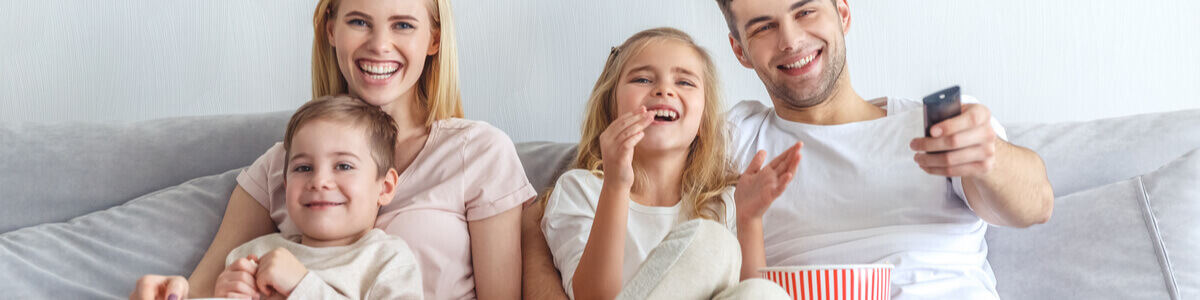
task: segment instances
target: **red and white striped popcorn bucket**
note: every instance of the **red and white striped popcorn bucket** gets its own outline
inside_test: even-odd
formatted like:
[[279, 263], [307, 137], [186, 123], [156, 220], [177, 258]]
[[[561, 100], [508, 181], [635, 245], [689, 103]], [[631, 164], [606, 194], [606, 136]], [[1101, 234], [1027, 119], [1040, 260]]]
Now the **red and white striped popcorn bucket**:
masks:
[[825, 265], [759, 268], [763, 277], [779, 284], [793, 299], [802, 300], [830, 300], [834, 299], [857, 300], [890, 300], [890, 277], [891, 271], [894, 267], [890, 264], [868, 264], [866, 265]]

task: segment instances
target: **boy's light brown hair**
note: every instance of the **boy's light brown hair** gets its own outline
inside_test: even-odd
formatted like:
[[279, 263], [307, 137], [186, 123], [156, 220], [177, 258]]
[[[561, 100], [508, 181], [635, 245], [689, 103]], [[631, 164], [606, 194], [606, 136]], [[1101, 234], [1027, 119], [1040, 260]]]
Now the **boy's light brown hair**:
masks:
[[384, 176], [388, 170], [394, 167], [393, 160], [398, 128], [394, 120], [379, 107], [368, 104], [358, 99], [345, 95], [335, 95], [322, 97], [306, 103], [297, 110], [291, 118], [287, 126], [284, 140], [285, 158], [285, 170], [289, 169], [289, 164], [292, 142], [296, 133], [302, 126], [317, 120], [322, 120], [351, 125], [362, 129], [370, 145], [372, 159], [377, 165], [377, 178]]

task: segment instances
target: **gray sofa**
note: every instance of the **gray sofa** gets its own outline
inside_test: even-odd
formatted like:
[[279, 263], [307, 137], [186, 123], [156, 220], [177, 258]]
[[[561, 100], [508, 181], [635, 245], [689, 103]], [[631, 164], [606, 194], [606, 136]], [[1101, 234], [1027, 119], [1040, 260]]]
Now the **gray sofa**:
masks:
[[[264, 114], [188, 117], [129, 123], [0, 124], [0, 266], [0, 298], [125, 298], [142, 273], [189, 275], [215, 233], [238, 171], [280, 139], [290, 111]], [[1200, 174], [1200, 120], [1200, 109], [1073, 123], [1043, 124], [1006, 124], [1010, 141], [1041, 153], [1057, 196], [1054, 217], [1046, 224], [1027, 229], [992, 228], [988, 233], [989, 255], [1002, 297], [1010, 299], [1177, 299], [1200, 298]], [[572, 156], [573, 144], [536, 142], [516, 144], [526, 172], [539, 191], [551, 184]]]

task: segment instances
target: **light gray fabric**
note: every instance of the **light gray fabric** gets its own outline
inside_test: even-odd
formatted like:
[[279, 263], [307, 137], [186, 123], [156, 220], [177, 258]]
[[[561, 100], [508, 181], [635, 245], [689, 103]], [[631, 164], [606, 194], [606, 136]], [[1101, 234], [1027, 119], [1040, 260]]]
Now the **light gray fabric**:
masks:
[[1191, 152], [1154, 172], [1094, 189], [1056, 198], [1054, 215], [1048, 223], [1026, 229], [992, 228], [988, 231], [989, 259], [997, 280], [997, 289], [1004, 299], [1188, 299], [1200, 297], [1200, 209], [1200, 150]]
[[1032, 149], [1043, 158], [1056, 196], [1062, 196], [1134, 177], [1155, 170], [1168, 162], [1193, 149], [1200, 148], [1200, 110], [1186, 110], [1173, 112], [1138, 115], [1083, 122], [1046, 124], [1005, 124], [1010, 141], [1014, 144]]
[[1153, 221], [1153, 228], [1158, 230], [1163, 258], [1159, 261], [1170, 270], [1168, 280], [1174, 281], [1180, 299], [1200, 299], [1200, 149], [1191, 151], [1184, 157], [1169, 164], [1149, 175], [1140, 177], [1143, 185], [1147, 214]]
[[757, 278], [752, 278], [737, 283], [716, 295], [712, 300], [779, 300], [794, 299], [777, 283], [765, 279]]
[[539, 194], [552, 187], [559, 176], [568, 170], [569, 165], [576, 155], [576, 144], [572, 143], [537, 142], [516, 143], [517, 154], [523, 165], [524, 171], [530, 182]]
[[137, 198], [119, 206], [73, 219], [67, 222], [38, 225], [0, 234], [0, 291], [4, 291], [0, 298], [23, 299], [126, 299], [138, 278], [145, 274], [189, 275], [211, 242], [222, 218], [228, 198], [234, 188], [240, 168], [215, 175], [199, 178]]
[[0, 177], [0, 207], [4, 207], [0, 222], [0, 233], [38, 224], [59, 222], [118, 205], [130, 199], [196, 178], [247, 165], [282, 138], [290, 111], [272, 113], [224, 116], [183, 117], [131, 123], [0, 123]]
[[737, 240], [725, 226], [710, 220], [697, 219], [682, 223], [674, 228], [658, 246], [654, 248], [629, 281], [623, 287], [617, 299], [709, 299], [738, 283], [740, 275], [741, 255]]

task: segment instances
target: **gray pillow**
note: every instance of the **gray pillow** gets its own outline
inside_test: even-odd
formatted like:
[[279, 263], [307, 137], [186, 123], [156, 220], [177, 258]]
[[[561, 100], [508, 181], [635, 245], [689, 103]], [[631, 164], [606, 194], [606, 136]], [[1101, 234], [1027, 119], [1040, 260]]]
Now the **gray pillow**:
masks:
[[127, 298], [138, 278], [145, 274], [166, 274], [188, 276], [198, 263], [215, 235], [240, 168], [220, 174], [199, 178], [134, 199], [122, 205], [76, 218], [64, 223], [45, 224], [0, 234], [0, 291], [4, 291], [0, 298], [23, 299], [78, 299]]
[[1053, 216], [1048, 223], [1025, 229], [993, 227], [988, 231], [989, 260], [996, 276], [998, 290], [1003, 299], [1186, 299], [1200, 298], [1200, 217], [1200, 153], [1199, 149], [1190, 152], [1154, 172], [1094, 189], [1056, 198]]
[[210, 175], [250, 164], [276, 142], [282, 139], [291, 111], [261, 114], [183, 117], [137, 122], [0, 123], [0, 184], [0, 233], [38, 224], [64, 222], [73, 218], [119, 205], [131, 199], [199, 177]]
[[527, 178], [540, 195], [547, 189], [551, 188], [559, 176], [566, 171], [571, 161], [576, 157], [576, 144], [572, 143], [537, 142], [525, 142], [516, 144], [516, 148]]
[[1153, 171], [1190, 150], [1200, 148], [1200, 109], [1139, 115], [1072, 123], [1037, 124], [1021, 124], [1005, 125], [1011, 143], [1035, 150], [1044, 159], [1048, 175], [1057, 197], [1109, 184]]

